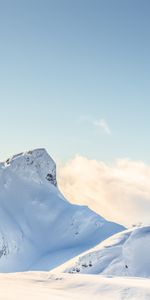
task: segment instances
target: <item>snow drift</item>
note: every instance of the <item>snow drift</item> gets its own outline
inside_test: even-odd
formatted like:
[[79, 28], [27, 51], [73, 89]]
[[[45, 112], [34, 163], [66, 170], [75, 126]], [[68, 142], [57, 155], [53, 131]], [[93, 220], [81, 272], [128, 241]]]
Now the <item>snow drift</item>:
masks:
[[56, 164], [44, 149], [37, 149], [25, 153], [21, 153], [12, 157], [5, 162], [0, 164], [0, 271], [5, 272], [29, 270], [48, 270], [53, 268], [80, 253], [94, 246], [98, 243], [111, 235], [124, 229], [125, 228], [115, 223], [109, 222], [92, 211], [85, 206], [73, 205], [68, 202], [62, 195], [57, 187], [56, 172]]

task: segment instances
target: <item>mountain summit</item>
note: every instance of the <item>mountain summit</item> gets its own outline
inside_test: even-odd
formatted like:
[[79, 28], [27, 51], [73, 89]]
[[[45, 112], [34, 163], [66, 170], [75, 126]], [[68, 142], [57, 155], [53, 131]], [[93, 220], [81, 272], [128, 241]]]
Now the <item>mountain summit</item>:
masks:
[[111, 235], [124, 229], [125, 228], [115, 223], [109, 222], [89, 209], [85, 206], [73, 205], [66, 200], [57, 187], [56, 172], [56, 166], [54, 161], [44, 149], [37, 149], [27, 152], [18, 154], [0, 164], [0, 272], [5, 272], [31, 270], [49, 270], [57, 266], [78, 254], [94, 246], [98, 243]]
[[20, 153], [11, 157], [11, 158], [7, 159], [6, 162], [1, 164], [2, 167], [1, 170], [8, 170], [12, 172], [25, 179], [26, 179], [37, 182], [38, 183], [44, 183], [45, 181], [49, 181], [56, 186], [57, 186], [56, 177], [56, 164], [47, 152], [46, 150], [41, 148], [42, 149], [37, 149], [23, 153]]

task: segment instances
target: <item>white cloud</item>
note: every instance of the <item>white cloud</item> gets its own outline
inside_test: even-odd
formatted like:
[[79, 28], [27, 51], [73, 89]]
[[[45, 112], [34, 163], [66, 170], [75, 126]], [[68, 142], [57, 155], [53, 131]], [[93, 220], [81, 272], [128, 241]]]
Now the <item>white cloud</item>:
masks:
[[123, 224], [129, 226], [134, 223], [143, 222], [150, 222], [150, 178], [150, 166], [142, 162], [138, 162], [125, 159], [119, 160], [112, 164], [107, 164], [101, 161], [91, 160], [81, 156], [76, 156], [75, 158], [69, 161], [64, 165], [59, 165], [58, 180], [60, 188], [67, 198], [74, 203], [87, 205], [101, 215], [109, 219]]
[[107, 123], [105, 119], [101, 119], [99, 120], [93, 121], [93, 124], [98, 127], [102, 129], [106, 134], [111, 135], [111, 131], [108, 124]]
[[99, 120], [95, 120], [89, 116], [87, 115], [82, 115], [81, 117], [80, 115], [79, 122], [85, 122], [89, 124], [91, 124], [91, 126], [92, 126], [96, 127], [95, 126], [102, 130], [102, 131], [108, 135], [111, 135], [111, 131], [109, 126], [105, 119], [103, 118], [102, 118]]

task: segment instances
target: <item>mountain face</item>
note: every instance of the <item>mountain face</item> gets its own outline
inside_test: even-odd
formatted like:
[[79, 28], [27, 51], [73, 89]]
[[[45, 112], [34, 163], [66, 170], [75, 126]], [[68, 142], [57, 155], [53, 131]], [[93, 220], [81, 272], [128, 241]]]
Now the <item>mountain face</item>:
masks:
[[101, 241], [113, 234], [123, 230], [123, 227], [115, 223], [109, 222], [92, 211], [85, 206], [71, 205], [63, 196], [57, 187], [56, 172], [56, 164], [44, 149], [37, 149], [25, 153], [21, 153], [0, 164], [0, 272], [8, 272], [30, 270], [49, 270], [59, 265], [67, 260], [92, 247]]
[[121, 232], [107, 239], [94, 248], [82, 254], [59, 267], [57, 269], [62, 272], [72, 273], [95, 274], [99, 274], [109, 276], [116, 276], [139, 277], [150, 277], [150, 255], [149, 257], [150, 249], [150, 226], [142, 226], [144, 227], [135, 228]]

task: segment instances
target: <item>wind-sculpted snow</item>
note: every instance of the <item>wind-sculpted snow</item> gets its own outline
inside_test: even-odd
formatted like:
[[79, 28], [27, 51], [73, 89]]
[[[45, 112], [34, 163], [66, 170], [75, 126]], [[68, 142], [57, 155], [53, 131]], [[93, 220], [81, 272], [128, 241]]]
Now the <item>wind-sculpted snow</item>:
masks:
[[84, 251], [92, 247], [109, 236], [124, 229], [123, 227], [117, 224], [109, 222], [92, 211], [85, 206], [73, 205], [68, 202], [63, 196], [57, 187], [55, 163], [44, 149], [39, 149], [13, 156], [5, 162], [0, 164], [0, 272], [6, 272], [28, 270], [38, 269], [39, 270], [48, 270], [53, 268]]
[[58, 268], [59, 271], [73, 273], [96, 274], [100, 274], [108, 276], [116, 276], [139, 277], [150, 277], [150, 226], [145, 226], [138, 228], [134, 228], [117, 234], [111, 237], [104, 241], [94, 248], [79, 256], [75, 258]]

